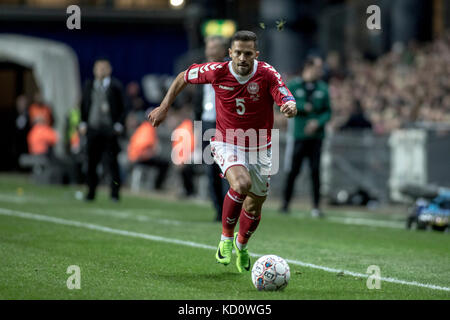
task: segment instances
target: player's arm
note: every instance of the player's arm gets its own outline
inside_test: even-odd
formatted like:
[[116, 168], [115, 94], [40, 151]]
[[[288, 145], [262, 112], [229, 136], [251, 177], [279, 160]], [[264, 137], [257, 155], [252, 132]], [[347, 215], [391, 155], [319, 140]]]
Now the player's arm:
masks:
[[272, 67], [268, 69], [268, 76], [270, 83], [270, 88], [271, 94], [276, 104], [280, 106], [280, 112], [284, 114], [288, 119], [297, 115], [297, 110], [296, 103], [295, 99], [290, 91], [286, 86], [281, 78], [280, 74]]
[[223, 63], [205, 63], [203, 64], [192, 64], [187, 70], [180, 73], [172, 83], [160, 106], [152, 111], [149, 115], [148, 118], [151, 124], [156, 127], [164, 120], [171, 105], [180, 92], [185, 88], [188, 83], [195, 84], [199, 84], [212, 83], [216, 76], [216, 72], [223, 67]]
[[167, 115], [168, 110], [178, 95], [187, 85], [184, 79], [185, 77], [185, 71], [181, 72], [178, 75], [172, 83], [169, 89], [159, 107], [155, 108], [148, 116], [148, 119], [154, 127], [160, 126], [158, 125], [163, 122]]

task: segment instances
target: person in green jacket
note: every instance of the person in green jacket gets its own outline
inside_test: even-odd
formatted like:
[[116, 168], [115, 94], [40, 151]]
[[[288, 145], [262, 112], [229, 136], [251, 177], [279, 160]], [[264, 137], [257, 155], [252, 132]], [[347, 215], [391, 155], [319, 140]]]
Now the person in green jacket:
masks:
[[292, 134], [295, 142], [294, 145], [290, 170], [287, 176], [283, 197], [283, 201], [281, 212], [285, 213], [289, 213], [289, 204], [293, 194], [296, 178], [300, 172], [302, 164], [304, 158], [308, 158], [311, 171], [313, 201], [313, 208], [311, 212], [313, 217], [322, 217], [323, 213], [320, 209], [320, 161], [322, 142], [325, 135], [325, 126], [331, 117], [331, 112], [328, 86], [325, 82], [321, 80], [323, 69], [323, 63], [321, 57], [308, 57], [305, 62], [301, 76], [293, 79], [287, 84], [289, 89], [296, 99], [298, 112], [294, 120], [294, 131], [287, 134]]

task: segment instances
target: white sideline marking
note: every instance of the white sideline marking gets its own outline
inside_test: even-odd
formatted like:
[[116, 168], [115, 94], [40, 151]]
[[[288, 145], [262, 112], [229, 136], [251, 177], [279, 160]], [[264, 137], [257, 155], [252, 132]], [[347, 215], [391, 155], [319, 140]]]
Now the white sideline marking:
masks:
[[[150, 217], [147, 215], [137, 215], [130, 211], [117, 210], [111, 209], [103, 209], [95, 208], [93, 209], [88, 209], [88, 211], [98, 215], [102, 215], [111, 217], [112, 216], [123, 219], [129, 219], [141, 221], [148, 221], [156, 223], [171, 225], [178, 225], [189, 224], [190, 222], [173, 219], [163, 219]], [[326, 218], [326, 220], [337, 223], [349, 225], [360, 225], [372, 227], [383, 227], [399, 229], [405, 229], [405, 224], [401, 222], [397, 221], [378, 220], [372, 219], [363, 218], [341, 217], [335, 217], [331, 216]], [[161, 213], [161, 210], [150, 209], [145, 211], [148, 213]]]
[[[169, 219], [162, 219], [150, 217], [146, 215], [136, 215], [130, 212], [126, 211], [114, 210], [98, 209], [94, 208], [86, 211], [91, 212], [97, 215], [107, 216], [111, 217], [112, 216], [122, 219], [129, 219], [144, 222], [151, 222], [163, 224], [168, 225], [181, 225], [185, 222]], [[155, 210], [149, 209], [146, 213], [159, 213], [160, 210]]]
[[23, 203], [27, 200], [22, 197], [17, 196], [13, 195], [10, 195], [0, 194], [0, 200], [2, 201], [16, 203]]
[[[1, 208], [0, 209], [0, 215], [19, 217], [27, 219], [50, 222], [57, 224], [79, 227], [109, 233], [161, 242], [170, 243], [199, 248], [211, 250], [216, 250], [216, 247], [199, 243], [170, 238], [135, 232], [111, 228], [99, 225], [70, 220], [49, 216]], [[320, 270], [333, 273], [344, 273], [344, 274], [356, 277], [367, 278], [367, 274], [353, 272], [345, 270], [326, 267], [291, 259], [284, 259], [289, 263], [296, 265]], [[431, 284], [425, 284], [414, 281], [408, 281], [387, 277], [380, 277], [382, 281], [399, 284], [421, 287], [434, 290], [450, 291], [450, 288]], [[250, 253], [250, 256], [255, 257], [259, 257], [264, 254]]]
[[405, 229], [406, 224], [398, 221], [391, 221], [371, 219], [362, 218], [342, 217], [326, 217], [326, 220], [339, 223], [351, 225], [360, 225], [378, 227], [383, 227], [399, 229]]
[[8, 194], [0, 193], [0, 201], [10, 202], [14, 203], [18, 203], [20, 204], [28, 202], [45, 203], [47, 202], [43, 200], [33, 197], [31, 197], [24, 195], [21, 196], [13, 194]]

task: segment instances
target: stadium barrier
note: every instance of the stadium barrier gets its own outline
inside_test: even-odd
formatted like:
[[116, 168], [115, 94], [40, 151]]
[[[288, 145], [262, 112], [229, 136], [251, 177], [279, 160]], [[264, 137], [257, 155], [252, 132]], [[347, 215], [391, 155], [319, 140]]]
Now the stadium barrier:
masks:
[[[360, 204], [364, 202], [370, 205], [371, 199], [380, 203], [397, 202], [407, 203], [412, 199], [401, 192], [402, 187], [412, 184], [418, 186], [436, 185], [446, 187], [450, 186], [450, 131], [430, 129], [404, 129], [395, 131], [389, 135], [375, 135], [370, 131], [348, 132], [337, 132], [328, 134], [324, 141], [321, 162], [321, 193], [332, 203], [341, 203]], [[295, 196], [301, 198], [309, 196], [310, 190], [310, 175], [308, 166], [303, 163], [303, 170], [296, 182]], [[283, 188], [284, 178], [282, 174], [272, 178], [272, 190], [278, 198]]]
[[[359, 131], [357, 132], [341, 132], [328, 135], [324, 142], [321, 165], [322, 193], [328, 197], [332, 202], [341, 203], [351, 202], [355, 201], [366, 202], [359, 198], [365, 196], [385, 203], [389, 197], [387, 186], [387, 181], [389, 180], [390, 160], [390, 151], [388, 143], [388, 136], [376, 136], [370, 131]], [[351, 198], [352, 195], [359, 195], [356, 200]]]

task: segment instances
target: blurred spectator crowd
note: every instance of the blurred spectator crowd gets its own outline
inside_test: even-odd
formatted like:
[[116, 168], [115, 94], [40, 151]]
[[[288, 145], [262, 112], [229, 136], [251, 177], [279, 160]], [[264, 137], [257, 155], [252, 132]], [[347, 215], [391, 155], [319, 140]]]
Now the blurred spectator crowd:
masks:
[[342, 70], [338, 55], [335, 53], [328, 56], [330, 94], [333, 108], [333, 118], [329, 125], [332, 130], [337, 130], [342, 127], [351, 115], [358, 112], [359, 103], [367, 118], [371, 122], [374, 133], [379, 134], [389, 133], [393, 130], [406, 127], [417, 122], [450, 124], [450, 32], [447, 32], [444, 36], [430, 43], [422, 45], [412, 42], [405, 46], [399, 43], [393, 46], [391, 51], [372, 62], [363, 59], [361, 55], [356, 53], [348, 59], [346, 70]]

